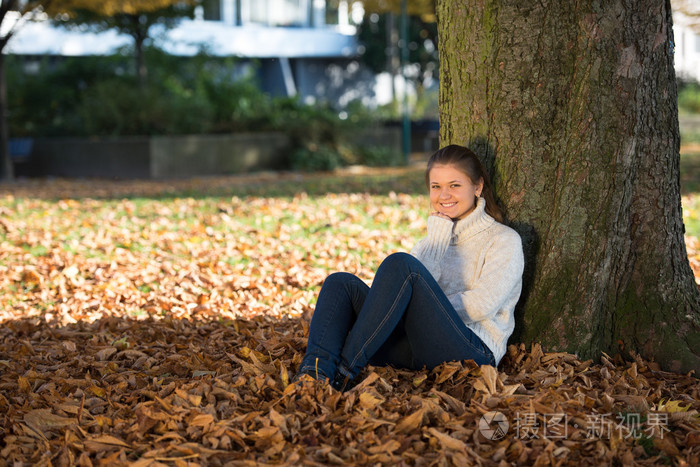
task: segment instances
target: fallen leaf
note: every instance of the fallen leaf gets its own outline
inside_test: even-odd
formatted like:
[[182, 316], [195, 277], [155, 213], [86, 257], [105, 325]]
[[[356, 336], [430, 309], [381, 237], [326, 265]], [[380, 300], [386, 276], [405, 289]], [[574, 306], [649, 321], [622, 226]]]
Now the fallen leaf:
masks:
[[102, 435], [87, 439], [84, 442], [85, 448], [90, 451], [94, 451], [98, 452], [121, 447], [126, 448], [130, 448], [129, 444], [126, 443], [120, 439], [110, 435]]
[[423, 409], [419, 409], [409, 415], [404, 417], [398, 422], [396, 426], [396, 430], [398, 433], [409, 432], [417, 429], [421, 426], [424, 416], [425, 412]]
[[386, 400], [376, 393], [362, 392], [359, 397], [359, 402], [361, 407], [367, 409], [373, 409]]
[[431, 435], [438, 439], [440, 443], [444, 448], [453, 450], [462, 451], [466, 451], [467, 446], [464, 442], [450, 436], [450, 435], [441, 432], [436, 429], [431, 427], [427, 430]]
[[24, 421], [26, 424], [42, 433], [46, 431], [64, 427], [76, 422], [74, 418], [65, 417], [53, 414], [50, 409], [34, 409], [24, 415]]
[[95, 356], [98, 361], [103, 361], [107, 360], [118, 351], [115, 347], [106, 347], [96, 352]]
[[[658, 456], [684, 461], [700, 455], [698, 379], [694, 375], [668, 373], [637, 355], [580, 361], [574, 354], [544, 350], [540, 345], [510, 345], [498, 368], [480, 367], [473, 361], [449, 362], [430, 370], [411, 371], [390, 367], [367, 367], [352, 390], [341, 393], [318, 381], [288, 384], [303, 358], [314, 308], [321, 285], [330, 272], [349, 271], [369, 284], [380, 261], [392, 251], [408, 251], [425, 230], [427, 196], [402, 192], [406, 182], [421, 179], [420, 169], [392, 168], [406, 175], [398, 185], [383, 172], [373, 185], [383, 194], [375, 196], [329, 174], [314, 181], [318, 194], [299, 192], [310, 187], [299, 173], [159, 181], [25, 180], [8, 190], [0, 185], [0, 244], [0, 409], [4, 417], [0, 458], [9, 465], [34, 465], [48, 458], [54, 465], [189, 465], [328, 465], [368, 465], [421, 464], [448, 465], [535, 464], [608, 465], [612, 459], [655, 462]], [[479, 431], [483, 415], [500, 412], [509, 424], [502, 439], [487, 440]], [[689, 260], [700, 278], [700, 241], [687, 238]], [[648, 433], [656, 422], [654, 447], [630, 435], [637, 419], [637, 433]], [[563, 439], [544, 439], [543, 430], [555, 424], [568, 431]], [[288, 196], [258, 196], [271, 188], [289, 190]], [[346, 193], [326, 193], [322, 184], [330, 180]], [[540, 436], [527, 437], [530, 421]], [[396, 227], [388, 237], [386, 225]]]

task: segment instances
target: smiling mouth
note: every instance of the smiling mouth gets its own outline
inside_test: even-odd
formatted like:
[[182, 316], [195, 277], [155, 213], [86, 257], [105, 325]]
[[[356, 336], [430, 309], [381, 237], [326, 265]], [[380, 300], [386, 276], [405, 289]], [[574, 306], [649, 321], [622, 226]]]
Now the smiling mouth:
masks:
[[445, 208], [450, 208], [456, 205], [457, 203], [455, 202], [451, 202], [453, 203], [441, 203], [441, 207], [442, 206]]

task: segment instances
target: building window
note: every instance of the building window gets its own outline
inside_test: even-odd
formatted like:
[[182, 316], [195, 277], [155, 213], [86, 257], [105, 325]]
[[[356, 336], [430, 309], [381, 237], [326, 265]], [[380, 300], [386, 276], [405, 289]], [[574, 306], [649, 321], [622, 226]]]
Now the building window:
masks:
[[338, 25], [340, 18], [339, 12], [340, 6], [340, 0], [329, 0], [326, 2], [325, 15], [325, 24], [330, 25]]
[[266, 1], [254, 0], [242, 0], [241, 5], [241, 19], [243, 23], [247, 22], [272, 26], [307, 26], [310, 24], [309, 17], [309, 0], [270, 0]]
[[348, 0], [327, 0], [325, 7], [325, 24], [327, 25], [344, 27], [350, 25], [350, 8]]
[[268, 8], [267, 2], [256, 0], [244, 0], [242, 4], [245, 4], [246, 18], [244, 18], [244, 22], [256, 23], [263, 24], [267, 24], [268, 22], [267, 12]]
[[202, 4], [203, 8], [203, 19], [211, 21], [222, 21], [221, 10], [221, 0], [203, 0]]
[[281, 26], [306, 26], [309, 24], [308, 7], [308, 0], [278, 0], [270, 2], [277, 7], [271, 11], [278, 13], [273, 18], [273, 24]]

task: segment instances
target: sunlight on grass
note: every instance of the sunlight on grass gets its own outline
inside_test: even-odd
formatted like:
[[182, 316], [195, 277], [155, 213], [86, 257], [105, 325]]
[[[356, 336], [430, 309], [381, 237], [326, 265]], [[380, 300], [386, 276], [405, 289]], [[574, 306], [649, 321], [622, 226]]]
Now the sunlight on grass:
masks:
[[686, 235], [697, 237], [700, 237], [700, 193], [691, 193], [682, 197], [683, 219], [686, 229]]
[[320, 283], [330, 271], [345, 270], [370, 280], [382, 259], [392, 252], [408, 250], [424, 232], [428, 209], [421, 169], [407, 168], [389, 173], [376, 173], [342, 177], [317, 175], [260, 176], [247, 184], [233, 177], [198, 181], [101, 183], [77, 181], [41, 185], [28, 183], [11, 193], [0, 194], [0, 290], [0, 318], [44, 316], [64, 322], [95, 319], [116, 314], [138, 319], [167, 316], [182, 316], [194, 309], [227, 317], [260, 315], [296, 316], [313, 305]]
[[686, 235], [696, 237], [700, 237], [700, 146], [696, 145], [681, 147], [681, 155], [680, 164], [683, 219], [686, 229]]

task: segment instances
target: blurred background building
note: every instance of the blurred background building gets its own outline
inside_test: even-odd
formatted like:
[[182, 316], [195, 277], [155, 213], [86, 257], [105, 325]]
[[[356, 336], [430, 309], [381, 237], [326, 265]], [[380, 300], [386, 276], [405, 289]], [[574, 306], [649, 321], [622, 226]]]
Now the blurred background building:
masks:
[[[231, 56], [239, 58], [239, 74], [256, 73], [263, 90], [274, 95], [299, 96], [305, 103], [312, 104], [318, 97], [342, 104], [356, 98], [377, 99], [384, 104], [388, 98], [386, 90], [376, 89], [377, 80], [373, 73], [361, 67], [356, 61], [359, 51], [357, 27], [363, 20], [364, 12], [360, 3], [343, 0], [205, 0], [195, 9], [195, 18], [182, 20], [176, 27], [168, 30], [154, 28], [154, 39], [165, 52], [182, 56], [194, 55], [201, 49], [214, 56]], [[6, 53], [29, 57], [62, 56], [81, 56], [109, 54], [131, 43], [131, 37], [112, 30], [98, 33], [60, 27], [48, 21], [29, 21], [19, 29], [6, 48]]]
[[[67, 13], [56, 12], [25, 15], [10, 11], [1, 19], [0, 40], [12, 29], [14, 33], [1, 52], [10, 64], [4, 71], [8, 74], [10, 153], [29, 161], [37, 158], [33, 141], [58, 137], [115, 137], [200, 134], [229, 135], [253, 131], [283, 131], [290, 137], [306, 159], [343, 159], [344, 144], [359, 143], [356, 125], [344, 142], [338, 135], [346, 129], [333, 120], [362, 121], [367, 129], [401, 129], [401, 149], [404, 161], [415, 151], [426, 154], [438, 147], [438, 43], [434, 0], [199, 0], [192, 2], [173, 0], [168, 8], [187, 5], [186, 13], [164, 9], [149, 15], [131, 14], [132, 28], [120, 28], [119, 23], [80, 23]], [[700, 87], [700, 0], [673, 0], [674, 42], [670, 44], [678, 77], [682, 135], [700, 134]], [[99, 4], [127, 5], [114, 0], [94, 1], [81, 9]], [[153, 19], [162, 13], [177, 17], [171, 22]], [[154, 21], [142, 32], [137, 25]], [[249, 82], [254, 92], [237, 84]], [[353, 163], [363, 159], [344, 157]], [[394, 152], [396, 143], [387, 145]], [[34, 5], [21, 0], [19, 5]]]
[[[188, 56], [203, 50], [213, 55], [240, 57], [240, 73], [255, 72], [263, 91], [274, 95], [299, 96], [306, 103], [313, 104], [316, 99], [322, 98], [342, 105], [358, 98], [371, 105], [389, 103], [396, 93], [397, 81], [386, 74], [363, 68], [356, 59], [364, 50], [358, 39], [358, 28], [366, 17], [362, 2], [350, 0], [202, 0], [193, 19], [183, 19], [175, 28], [153, 32], [159, 48], [175, 55]], [[109, 54], [131, 42], [130, 38], [113, 30], [97, 33], [86, 30], [66, 29], [47, 20], [27, 22], [19, 29], [3, 52], [30, 57], [51, 56], [59, 57]], [[700, 82], [700, 8], [698, 0], [674, 0], [675, 67], [680, 78]], [[4, 27], [15, 22], [10, 13], [3, 23]], [[403, 81], [399, 80], [398, 86], [403, 88]]]
[[681, 1], [674, 2], [674, 37], [675, 41], [674, 62], [677, 76], [686, 81], [691, 81], [700, 82], [700, 2], [694, 1]]

